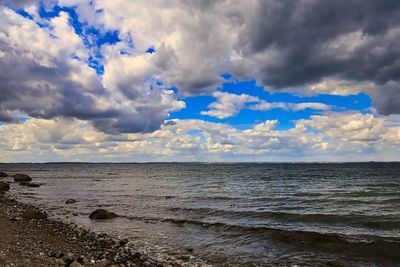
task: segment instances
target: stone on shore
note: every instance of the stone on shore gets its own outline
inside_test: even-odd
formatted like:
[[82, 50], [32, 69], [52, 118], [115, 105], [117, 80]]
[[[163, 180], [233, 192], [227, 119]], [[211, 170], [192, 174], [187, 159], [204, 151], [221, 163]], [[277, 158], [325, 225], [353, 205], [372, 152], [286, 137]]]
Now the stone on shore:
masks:
[[68, 266], [71, 267], [82, 267], [84, 266], [79, 263], [80, 262], [75, 261], [73, 262]]
[[20, 182], [19, 185], [29, 187], [40, 187], [40, 185], [35, 183], [25, 182]]
[[128, 244], [129, 240], [125, 238], [125, 239], [120, 240], [119, 242], [119, 246], [123, 247], [124, 246], [127, 244]]
[[7, 176], [9, 175], [4, 172], [0, 172], [0, 178], [9, 177]]
[[4, 182], [0, 182], [0, 192], [2, 192], [9, 191], [10, 189], [10, 188], [9, 184]]
[[47, 214], [36, 209], [30, 208], [26, 208], [22, 215], [23, 218], [26, 219], [30, 220], [35, 219], [39, 220], [41, 219], [45, 219], [47, 218]]
[[67, 199], [65, 202], [65, 204], [73, 204], [77, 202], [77, 200], [73, 199]]
[[98, 209], [94, 211], [89, 215], [90, 220], [91, 219], [100, 220], [112, 219], [118, 217], [118, 215], [112, 212], [107, 211], [107, 210], [102, 209]]
[[28, 182], [32, 181], [32, 179], [29, 175], [21, 174], [16, 174], [11, 177], [13, 177], [15, 182]]

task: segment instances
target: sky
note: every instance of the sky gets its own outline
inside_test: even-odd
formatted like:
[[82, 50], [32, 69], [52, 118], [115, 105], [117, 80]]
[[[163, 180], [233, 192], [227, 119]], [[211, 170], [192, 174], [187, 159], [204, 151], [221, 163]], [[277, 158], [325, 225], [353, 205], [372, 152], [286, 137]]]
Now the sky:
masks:
[[0, 162], [42, 162], [65, 161], [121, 162], [177, 161], [234, 162], [395, 161], [400, 161], [400, 0], [297, 0], [151, 0], [147, 1], [103, 0], [0, 0]]

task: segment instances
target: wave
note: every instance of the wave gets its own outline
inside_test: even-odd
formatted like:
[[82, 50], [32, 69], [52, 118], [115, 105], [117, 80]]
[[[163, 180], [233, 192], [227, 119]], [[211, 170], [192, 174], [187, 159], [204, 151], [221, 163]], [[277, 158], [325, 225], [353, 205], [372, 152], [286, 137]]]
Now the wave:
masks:
[[349, 226], [361, 226], [383, 230], [400, 229], [400, 221], [398, 217], [388, 216], [376, 216], [354, 215], [321, 214], [301, 214], [281, 212], [265, 211], [248, 211], [226, 210], [207, 208], [190, 208], [174, 207], [169, 210], [185, 214], [191, 213], [200, 216], [216, 216], [226, 218], [233, 218], [241, 219], [245, 218], [266, 219], [271, 219], [276, 221], [287, 222], [312, 223], [327, 224], [337, 224]]
[[296, 249], [301, 249], [310, 248], [316, 251], [328, 253], [333, 253], [342, 255], [375, 258], [387, 260], [395, 262], [400, 262], [400, 238], [396, 238], [378, 239], [372, 236], [350, 236], [338, 234], [321, 233], [315, 232], [280, 229], [262, 226], [242, 226], [219, 222], [208, 222], [196, 220], [173, 218], [166, 218], [162, 219], [158, 218], [133, 217], [125, 216], [129, 219], [172, 223], [179, 227], [190, 226], [198, 226], [212, 230], [214, 230], [221, 235], [235, 235], [235, 232], [239, 232], [240, 236], [265, 239], [292, 246]]
[[390, 198], [392, 199], [388, 199], [381, 202], [387, 203], [394, 204], [400, 204], [400, 198]]

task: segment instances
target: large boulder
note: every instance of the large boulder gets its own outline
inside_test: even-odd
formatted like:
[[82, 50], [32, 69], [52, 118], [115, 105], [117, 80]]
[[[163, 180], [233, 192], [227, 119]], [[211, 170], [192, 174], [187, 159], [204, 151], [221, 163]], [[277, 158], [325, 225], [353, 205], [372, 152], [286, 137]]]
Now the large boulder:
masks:
[[10, 189], [10, 188], [9, 184], [4, 182], [0, 182], [0, 192], [2, 192], [9, 191]]
[[20, 182], [19, 185], [29, 187], [40, 187], [40, 185], [35, 183], [25, 182]]
[[32, 208], [26, 208], [22, 215], [23, 218], [29, 220], [36, 219], [38, 220], [47, 218], [47, 214], [36, 209]]
[[29, 175], [21, 174], [16, 174], [11, 177], [13, 177], [15, 182], [28, 182], [32, 181], [32, 179]]
[[4, 172], [0, 172], [0, 178], [8, 177], [8, 174]]
[[90, 220], [91, 219], [99, 220], [103, 220], [112, 219], [118, 217], [118, 215], [112, 212], [107, 211], [107, 210], [102, 209], [98, 209], [94, 211], [89, 215]]

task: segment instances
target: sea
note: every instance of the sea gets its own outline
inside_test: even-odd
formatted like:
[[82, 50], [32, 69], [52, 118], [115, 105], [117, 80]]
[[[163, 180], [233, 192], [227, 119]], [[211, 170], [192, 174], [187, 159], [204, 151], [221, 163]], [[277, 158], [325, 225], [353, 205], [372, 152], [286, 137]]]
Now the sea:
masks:
[[[47, 210], [50, 217], [121, 238], [128, 238], [131, 245], [151, 255], [181, 259], [186, 265], [213, 266], [400, 266], [400, 163], [368, 163], [138, 163], [110, 164], [96, 163], [6, 164], [0, 164], [0, 172], [29, 174], [41, 186], [37, 188], [22, 187], [14, 182], [10, 192], [20, 201], [37, 205]], [[88, 218], [89, 214], [99, 207], [117, 213], [120, 217], [107, 221], [93, 221]], [[65, 204], [66, 198], [78, 200], [73, 204]]]

